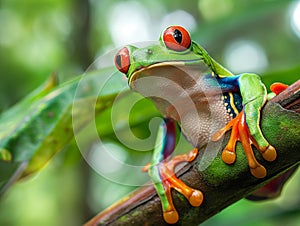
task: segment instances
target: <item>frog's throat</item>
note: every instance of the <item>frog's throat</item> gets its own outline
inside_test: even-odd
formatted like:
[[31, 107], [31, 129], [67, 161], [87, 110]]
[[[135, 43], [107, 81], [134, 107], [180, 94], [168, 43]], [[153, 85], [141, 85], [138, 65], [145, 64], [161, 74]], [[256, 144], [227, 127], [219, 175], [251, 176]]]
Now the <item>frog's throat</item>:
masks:
[[201, 62], [197, 60], [194, 61], [173, 61], [161, 62], [155, 63], [146, 67], [142, 67], [134, 72], [133, 72], [128, 81], [128, 84], [132, 84], [135, 80], [139, 78], [139, 77], [142, 73], [142, 72], [153, 68], [162, 67], [172, 66], [177, 67], [181, 67], [191, 65], [198, 65], [196, 64]]

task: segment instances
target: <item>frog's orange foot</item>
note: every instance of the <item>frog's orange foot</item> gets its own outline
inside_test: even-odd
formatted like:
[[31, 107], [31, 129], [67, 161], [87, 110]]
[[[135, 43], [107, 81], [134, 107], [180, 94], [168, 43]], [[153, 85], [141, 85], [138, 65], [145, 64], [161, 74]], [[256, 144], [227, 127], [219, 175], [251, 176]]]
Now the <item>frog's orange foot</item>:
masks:
[[270, 90], [277, 95], [287, 88], [289, 86], [287, 85], [282, 83], [276, 82], [278, 83], [274, 83], [270, 86]]
[[266, 171], [265, 167], [260, 164], [256, 159], [253, 151], [251, 145], [253, 144], [260, 152], [265, 160], [270, 161], [274, 161], [277, 155], [274, 147], [270, 145], [266, 147], [262, 147], [258, 145], [256, 141], [250, 134], [245, 118], [244, 111], [241, 111], [237, 117], [232, 120], [223, 128], [218, 131], [213, 135], [212, 140], [215, 141], [219, 140], [228, 130], [232, 129], [231, 135], [228, 143], [222, 153], [222, 159], [225, 163], [229, 164], [233, 164], [236, 159], [236, 152], [235, 150], [237, 141], [240, 141], [243, 147], [245, 154], [247, 158], [250, 169], [252, 175], [258, 178], [262, 178], [266, 176]]
[[[186, 197], [191, 205], [196, 207], [201, 205], [203, 199], [203, 195], [201, 191], [191, 188], [185, 184], [175, 176], [174, 169], [175, 171], [175, 166], [182, 162], [189, 162], [193, 161], [196, 157], [198, 153], [198, 149], [194, 149], [186, 154], [176, 156], [171, 160], [160, 163], [157, 165], [162, 182], [165, 192], [166, 197], [168, 200], [168, 206], [165, 208], [163, 208], [163, 216], [165, 221], [170, 224], [176, 223], [178, 221], [179, 217], [178, 213], [173, 203], [171, 191], [172, 187], [173, 188]], [[142, 171], [147, 171], [150, 167], [150, 165], [146, 165]]]

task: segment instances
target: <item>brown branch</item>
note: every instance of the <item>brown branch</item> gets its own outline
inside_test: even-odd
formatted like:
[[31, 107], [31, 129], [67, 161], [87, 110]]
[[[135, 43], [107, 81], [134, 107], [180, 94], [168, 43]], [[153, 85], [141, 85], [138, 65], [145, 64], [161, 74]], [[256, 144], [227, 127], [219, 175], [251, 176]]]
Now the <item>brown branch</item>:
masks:
[[[204, 221], [238, 200], [245, 197], [255, 190], [286, 171], [300, 162], [300, 127], [299, 123], [300, 119], [300, 115], [296, 113], [300, 111], [299, 97], [300, 93], [300, 79], [283, 92], [268, 102], [262, 111], [262, 120], [261, 125], [263, 133], [271, 144], [276, 148], [278, 156], [274, 162], [266, 162], [258, 153], [257, 158], [267, 169], [268, 173], [264, 179], [257, 179], [250, 174], [246, 159], [242, 150], [241, 145], [237, 145], [237, 161], [232, 165], [227, 165], [221, 161], [220, 154], [228, 140], [228, 134], [221, 148], [216, 145], [218, 156], [205, 169], [206, 159], [203, 155], [205, 147], [200, 150], [200, 154], [194, 162], [187, 165], [178, 173], [180, 179], [187, 183], [191, 187], [201, 190], [204, 194], [204, 201], [202, 205], [196, 208], [191, 206], [182, 196], [173, 190], [174, 203], [180, 215], [180, 219], [177, 225], [196, 225]], [[128, 197], [99, 214], [89, 221], [85, 226], [100, 225], [167, 225], [163, 220], [160, 201], [153, 187], [149, 186], [137, 190]]]

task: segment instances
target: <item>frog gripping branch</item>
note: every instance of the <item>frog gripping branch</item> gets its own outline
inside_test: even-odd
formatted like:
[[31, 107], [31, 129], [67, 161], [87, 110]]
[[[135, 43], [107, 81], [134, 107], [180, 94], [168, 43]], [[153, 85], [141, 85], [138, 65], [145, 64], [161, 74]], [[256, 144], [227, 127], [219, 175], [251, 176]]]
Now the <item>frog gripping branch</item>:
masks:
[[276, 153], [275, 148], [270, 145], [263, 136], [259, 126], [260, 118], [260, 108], [266, 103], [267, 97], [267, 93], [264, 86], [257, 75], [253, 74], [243, 74], [238, 77], [239, 81], [240, 90], [243, 100], [243, 110], [231, 121], [223, 128], [218, 131], [212, 138], [212, 140], [217, 140], [228, 130], [232, 129], [230, 139], [222, 154], [222, 158], [225, 163], [230, 164], [234, 163], [236, 158], [235, 150], [236, 140], [241, 142], [247, 158], [251, 173], [258, 178], [262, 178], [266, 176], [266, 169], [256, 161], [251, 145], [253, 144], [261, 153], [265, 160], [270, 161], [274, 161], [276, 158]]
[[[168, 223], [175, 223], [180, 219], [173, 203], [171, 193], [172, 188], [183, 194], [189, 201], [192, 206], [200, 206], [205, 196], [202, 192], [189, 187], [176, 177], [174, 169], [179, 162], [191, 162], [196, 158], [199, 148], [209, 141], [216, 141], [223, 137], [226, 131], [231, 130], [231, 135], [229, 141], [222, 154], [222, 160], [228, 164], [233, 164], [236, 159], [236, 142], [240, 141], [246, 155], [251, 174], [258, 178], [264, 178], [268, 172], [255, 158], [252, 148], [253, 144], [267, 161], [274, 161], [277, 155], [275, 149], [264, 137], [259, 126], [260, 120], [260, 110], [267, 100], [266, 88], [257, 75], [247, 73], [239, 75], [234, 75], [215, 61], [201, 46], [191, 40], [189, 33], [182, 26], [170, 26], [163, 32], [158, 44], [154, 44], [143, 48], [139, 48], [132, 46], [127, 46], [118, 51], [115, 57], [115, 64], [118, 70], [127, 76], [129, 85], [133, 90], [152, 100], [165, 119], [158, 132], [156, 145], [151, 163], [144, 168], [148, 171], [157, 192], [161, 200], [164, 219]], [[180, 125], [182, 133], [195, 148], [187, 154], [176, 156], [172, 159], [169, 159], [175, 148], [176, 132], [176, 122]], [[202, 73], [202, 68], [208, 69], [206, 73]], [[211, 115], [215, 116], [213, 122], [210, 121]], [[211, 127], [214, 127], [213, 134]]]

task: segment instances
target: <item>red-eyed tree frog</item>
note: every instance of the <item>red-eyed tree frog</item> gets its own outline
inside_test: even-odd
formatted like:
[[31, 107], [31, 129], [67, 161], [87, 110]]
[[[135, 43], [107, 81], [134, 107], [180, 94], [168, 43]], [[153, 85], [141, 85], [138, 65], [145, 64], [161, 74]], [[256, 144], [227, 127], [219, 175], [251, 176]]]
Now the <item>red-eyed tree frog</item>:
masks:
[[[262, 178], [266, 176], [267, 170], [255, 158], [251, 145], [256, 147], [267, 161], [274, 161], [277, 155], [274, 147], [270, 145], [263, 135], [260, 128], [260, 110], [267, 100], [267, 91], [259, 76], [255, 74], [246, 73], [235, 75], [211, 58], [204, 48], [192, 40], [187, 30], [180, 26], [169, 26], [162, 34], [157, 44], [153, 44], [143, 48], [139, 48], [129, 45], [119, 50], [115, 57], [115, 64], [118, 70], [126, 75], [131, 89], [151, 99], [164, 118], [158, 134], [157, 142], [151, 163], [144, 168], [148, 171], [157, 192], [161, 200], [164, 219], [168, 223], [176, 223], [179, 217], [172, 201], [171, 191], [172, 187], [184, 195], [193, 206], [200, 206], [204, 197], [201, 191], [189, 187], [175, 176], [174, 169], [177, 164], [184, 161], [191, 162], [196, 158], [199, 148], [210, 141], [214, 142], [222, 138], [223, 134], [231, 128], [231, 135], [228, 143], [222, 153], [222, 160], [228, 164], [233, 164], [236, 159], [235, 147], [237, 140], [241, 142], [246, 156], [251, 174], [255, 177]], [[195, 148], [187, 154], [176, 156], [172, 160], [170, 157], [175, 148], [176, 132], [176, 122], [180, 125], [181, 131], [186, 138]], [[286, 88], [279, 85], [273, 89], [279, 90]]]

